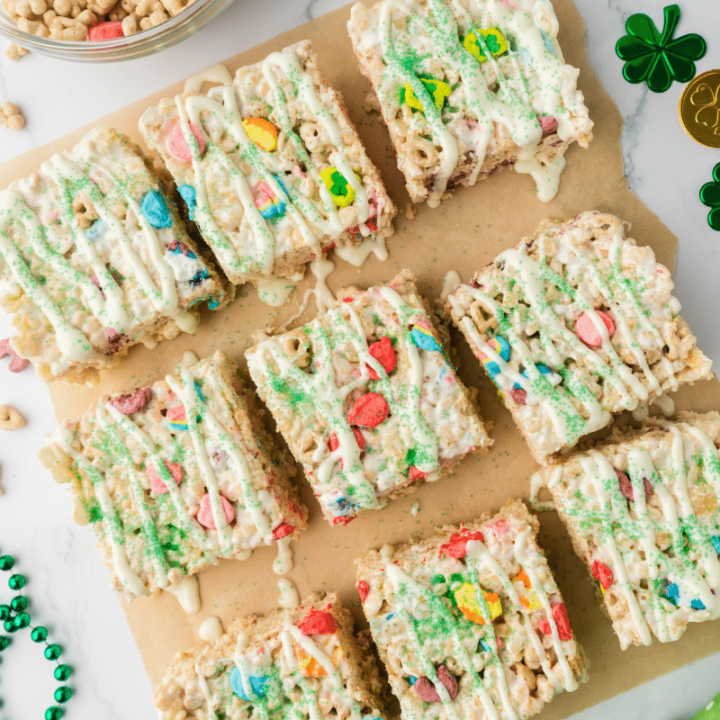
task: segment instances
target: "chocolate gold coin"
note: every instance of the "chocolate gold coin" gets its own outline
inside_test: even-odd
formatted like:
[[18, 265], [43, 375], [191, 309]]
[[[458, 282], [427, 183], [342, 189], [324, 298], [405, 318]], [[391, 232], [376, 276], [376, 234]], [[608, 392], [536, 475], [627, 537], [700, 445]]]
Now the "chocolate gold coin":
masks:
[[720, 69], [715, 69], [704, 73], [694, 78], [686, 87], [680, 99], [679, 110], [682, 124], [687, 133], [694, 139], [705, 146], [716, 148], [720, 147]]

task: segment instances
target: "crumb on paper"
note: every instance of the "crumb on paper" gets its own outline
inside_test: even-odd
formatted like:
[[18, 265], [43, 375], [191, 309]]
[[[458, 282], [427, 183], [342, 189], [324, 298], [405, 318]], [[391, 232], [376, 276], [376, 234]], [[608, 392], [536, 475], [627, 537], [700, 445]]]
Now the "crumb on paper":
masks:
[[12, 61], [16, 61], [29, 52], [27, 49], [21, 46], [16, 43], [11, 43], [6, 49], [5, 54], [8, 59]]
[[25, 125], [25, 120], [16, 104], [9, 101], [7, 101], [0, 106], [0, 125], [1, 125], [11, 130], [21, 130]]
[[380, 104], [377, 97], [374, 92], [368, 92], [365, 97], [363, 101], [363, 109], [368, 113], [381, 111]]
[[419, 514], [420, 510], [420, 504], [419, 500], [415, 500], [417, 501], [414, 501], [411, 507], [411, 511], [410, 511], [412, 516], [416, 516]]
[[415, 217], [416, 212], [415, 207], [412, 203], [406, 207], [405, 213], [406, 219], [411, 220]]
[[0, 405], [0, 430], [14, 430], [19, 429], [25, 426], [26, 421], [14, 407], [2, 404], [4, 405]]

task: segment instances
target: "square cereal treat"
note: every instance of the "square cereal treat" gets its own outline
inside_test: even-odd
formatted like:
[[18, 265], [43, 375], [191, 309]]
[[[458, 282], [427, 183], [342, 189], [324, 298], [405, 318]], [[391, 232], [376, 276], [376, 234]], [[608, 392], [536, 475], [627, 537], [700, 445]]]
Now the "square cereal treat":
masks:
[[459, 185], [471, 186], [500, 166], [514, 165], [517, 172], [531, 174], [537, 183], [539, 199], [547, 202], [556, 194], [567, 148], [574, 140], [586, 148], [592, 138], [592, 126], [582, 94], [576, 87], [579, 70], [565, 63], [557, 38], [558, 23], [549, 0], [480, 0], [470, 3], [430, 0], [405, 3], [383, 0], [370, 9], [360, 2], [353, 6], [348, 29], [362, 71], [373, 85], [379, 110], [388, 127], [411, 199], [435, 207]]
[[295, 491], [289, 481], [296, 468], [276, 447], [264, 428], [263, 414], [253, 393], [241, 385], [235, 364], [220, 351], [200, 362], [191, 352], [176, 374], [125, 395], [106, 396], [79, 420], [64, 422], [48, 438], [39, 459], [58, 482], [67, 483], [73, 504], [73, 518], [79, 525], [93, 524], [100, 552], [112, 575], [111, 584], [129, 599], [176, 587], [183, 579], [224, 558], [245, 559], [257, 547], [296, 538], [306, 525], [306, 510], [297, 503]]
[[386, 285], [378, 285], [364, 291], [351, 287], [338, 291], [339, 304], [303, 327], [273, 338], [262, 335], [256, 345], [246, 352], [250, 374], [296, 459], [301, 462], [328, 522], [346, 524], [361, 510], [380, 506], [382, 498], [392, 498], [414, 489], [420, 480], [435, 481], [469, 452], [486, 451], [491, 442], [470, 396], [447, 359], [446, 333], [440, 338], [426, 304], [418, 294], [412, 274], [407, 269]]
[[654, 636], [662, 642], [678, 640], [689, 623], [720, 618], [720, 462], [717, 455], [720, 444], [720, 413], [703, 414], [679, 412], [677, 421], [656, 418], [646, 421], [642, 430], [615, 431], [613, 436], [587, 452], [575, 454], [560, 465], [542, 470], [538, 479], [549, 487], [553, 501], [571, 536], [576, 553], [587, 563], [589, 573], [594, 577], [623, 650], [630, 645], [650, 645]]
[[197, 304], [207, 300], [215, 307], [223, 297], [223, 285], [214, 269], [202, 257], [185, 230], [166, 186], [136, 145], [115, 130], [98, 127], [89, 132], [73, 149], [53, 156], [31, 177], [17, 181], [0, 193], [0, 305], [13, 315], [17, 334], [11, 341], [19, 356], [30, 359], [43, 379], [73, 382], [96, 382], [99, 369], [115, 365], [133, 344], [142, 343], [152, 346], [183, 331], [194, 332], [198, 318]]
[[562, 690], [572, 691], [587, 679], [587, 660], [570, 627], [566, 607], [537, 540], [538, 522], [520, 501], [510, 501], [498, 514], [489, 513], [466, 526], [445, 528], [422, 542], [372, 551], [356, 561], [359, 592], [372, 634], [389, 675], [391, 688], [400, 701], [403, 719], [526, 718], [538, 712]]
[[588, 211], [569, 221], [543, 220], [534, 236], [523, 239], [517, 248], [506, 250], [476, 275], [468, 285], [461, 285], [446, 298], [454, 321], [497, 386], [536, 460], [543, 465], [551, 462], [586, 435], [610, 424], [613, 414], [646, 405], [680, 385], [711, 377], [711, 361], [697, 348], [696, 341], [682, 317], [669, 270], [657, 262], [652, 249], [625, 237], [622, 221], [611, 215]]
[[264, 616], [252, 616], [236, 620], [218, 640], [194, 650], [178, 653], [171, 662], [164, 678], [154, 691], [153, 700], [161, 720], [225, 718], [262, 718], [266, 720], [320, 720], [342, 718], [357, 720], [378, 720], [382, 718], [381, 682], [367, 639], [353, 635], [353, 621], [349, 611], [343, 608], [336, 594], [310, 596], [301, 606], [295, 590], [295, 606], [285, 610], [275, 610]]
[[[188, 80], [184, 94], [164, 99], [144, 113], [139, 128], [150, 147], [157, 149], [189, 205], [189, 213], [232, 282], [259, 281], [271, 274], [291, 278], [303, 275], [305, 265], [334, 244], [339, 247], [357, 245], [365, 238], [382, 242], [394, 232], [391, 223], [396, 211], [345, 110], [343, 98], [319, 74], [315, 55], [308, 40], [271, 54], [259, 64], [238, 68], [234, 80], [222, 64]], [[216, 83], [206, 92], [200, 92], [206, 82]]]

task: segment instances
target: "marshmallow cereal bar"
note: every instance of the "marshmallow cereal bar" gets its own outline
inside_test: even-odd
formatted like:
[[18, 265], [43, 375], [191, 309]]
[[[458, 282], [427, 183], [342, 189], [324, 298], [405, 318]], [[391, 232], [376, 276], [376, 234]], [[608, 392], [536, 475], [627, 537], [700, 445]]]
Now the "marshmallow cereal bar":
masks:
[[620, 432], [588, 452], [574, 455], [562, 464], [541, 471], [538, 479], [549, 487], [556, 507], [569, 532], [578, 556], [586, 562], [589, 573], [593, 576], [623, 650], [631, 645], [650, 645], [654, 637], [663, 643], [679, 639], [689, 623], [720, 618], [720, 462], [717, 455], [720, 444], [720, 415], [716, 411], [705, 415], [680, 411], [676, 422], [656, 417], [645, 422], [643, 429]]
[[[140, 129], [149, 146], [158, 150], [187, 203], [190, 216], [215, 254], [229, 279], [235, 283], [267, 280], [273, 275], [295, 279], [303, 273], [305, 264], [320, 257], [333, 243], [339, 247], [359, 244], [363, 239], [382, 241], [393, 232], [391, 221], [396, 211], [345, 110], [341, 95], [329, 86], [317, 69], [316, 57], [308, 40], [267, 56], [262, 62], [238, 69], [234, 79], [222, 64], [188, 80], [184, 94], [164, 99], [141, 117]], [[214, 85], [204, 94], [200, 89], [208, 82]]]
[[156, 687], [153, 698], [160, 720], [240, 718], [270, 720], [329, 720], [339, 718], [350, 720], [382, 720], [381, 682], [367, 641], [354, 635], [352, 616], [340, 603], [336, 594], [309, 597], [301, 606], [295, 590], [297, 604], [285, 610], [275, 610], [262, 617], [252, 616], [236, 620], [222, 636], [212, 643], [193, 650], [178, 653], [169, 666], [162, 682]]
[[0, 194], [0, 306], [13, 315], [17, 335], [11, 341], [16, 353], [32, 362], [43, 379], [73, 382], [96, 382], [99, 370], [116, 364], [132, 345], [142, 343], [153, 347], [158, 341], [175, 337], [182, 331], [193, 332], [198, 320], [198, 304], [206, 301], [215, 306], [223, 299], [223, 285], [216, 272], [206, 263], [184, 229], [167, 189], [139, 148], [114, 130], [98, 127], [87, 134], [73, 150], [53, 155], [31, 177], [14, 182]]
[[91, 524], [96, 532], [98, 548], [112, 575], [112, 585], [129, 599], [177, 587], [184, 579], [223, 558], [244, 559], [257, 547], [278, 542], [284, 545], [306, 528], [306, 510], [297, 503], [294, 490], [288, 479], [296, 469], [275, 447], [262, 422], [262, 414], [252, 393], [241, 385], [235, 364], [220, 351], [202, 361], [188, 356], [184, 366], [150, 387], [141, 387], [128, 394], [107, 396], [77, 421], [64, 422], [49, 437], [39, 459], [58, 482], [67, 483], [74, 507], [73, 518], [79, 525]]
[[417, 543], [371, 551], [356, 561], [359, 592], [372, 633], [389, 676], [391, 688], [400, 701], [403, 720], [499, 720], [503, 718], [528, 718], [541, 710], [558, 692], [574, 690], [587, 679], [587, 660], [570, 627], [566, 606], [536, 539], [539, 524], [520, 501], [511, 501], [497, 514], [487, 513], [481, 519], [460, 527], [445, 527], [436, 535]]
[[250, 373], [296, 459], [301, 462], [327, 519], [335, 524], [346, 524], [362, 509], [378, 507], [381, 499], [406, 493], [422, 480], [435, 481], [469, 452], [486, 451], [491, 443], [469, 395], [447, 358], [445, 339], [441, 339], [423, 300], [418, 295], [412, 274], [407, 269], [386, 285], [375, 286], [365, 291], [353, 287], [338, 291], [338, 305], [305, 326], [276, 337], [261, 336], [257, 344], [246, 352]]
[[623, 222], [611, 215], [588, 211], [568, 221], [543, 220], [535, 234], [523, 240], [517, 248], [503, 251], [468, 284], [461, 285], [447, 297], [447, 307], [490, 377], [494, 380], [537, 461], [544, 465], [557, 459], [556, 455], [576, 445], [582, 437], [611, 423], [613, 414], [650, 403], [666, 392], [711, 376], [711, 361], [698, 349], [695, 338], [679, 314], [680, 309], [669, 270], [656, 262], [652, 249], [625, 237]]
[[471, 186], [502, 165], [514, 166], [516, 171], [530, 174], [537, 182], [539, 199], [546, 201], [554, 197], [565, 162], [564, 153], [574, 140], [586, 148], [592, 138], [592, 124], [577, 85], [578, 70], [565, 62], [557, 40], [558, 22], [549, 0], [476, 0], [464, 3], [447, 0], [382, 0], [370, 8], [359, 2], [352, 7], [348, 30], [362, 70], [372, 84], [383, 119], [387, 124], [412, 202], [426, 202], [434, 208], [459, 185]]

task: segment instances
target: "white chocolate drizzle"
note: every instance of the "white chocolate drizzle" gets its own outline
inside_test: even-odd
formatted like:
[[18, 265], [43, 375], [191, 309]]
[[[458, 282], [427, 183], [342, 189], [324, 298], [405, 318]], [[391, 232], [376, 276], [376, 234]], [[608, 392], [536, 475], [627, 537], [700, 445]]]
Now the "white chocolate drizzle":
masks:
[[[254, 486], [243, 451], [217, 418], [199, 392], [193, 374], [187, 366], [198, 361], [194, 353], [187, 353], [180, 368], [182, 383], [171, 376], [166, 377], [167, 384], [184, 405], [193, 451], [210, 498], [211, 510], [217, 531], [206, 531], [191, 514], [179, 486], [165, 463], [173, 456], [173, 448], [159, 448], [149, 435], [130, 418], [107, 401], [93, 411], [93, 418], [108, 439], [108, 450], [117, 461], [129, 483], [132, 501], [141, 520], [144, 537], [157, 585], [176, 594], [187, 612], [198, 612], [199, 606], [197, 583], [195, 577], [186, 577], [172, 586], [168, 579], [168, 564], [150, 508], [141, 466], [154, 469], [167, 489], [175, 516], [174, 522], [183, 530], [201, 552], [206, 563], [215, 563], [218, 555], [226, 555], [233, 550], [232, 530], [228, 525], [222, 505], [217, 477], [207, 455], [206, 442], [199, 429], [198, 418], [202, 420], [206, 433], [226, 455], [228, 464], [244, 491], [240, 506], [251, 518], [262, 541], [267, 545], [275, 542], [268, 514]], [[101, 510], [107, 538], [111, 545], [114, 571], [123, 589], [136, 596], [147, 594], [147, 588], [132, 569], [124, 547], [124, 531], [103, 473], [72, 447], [74, 437], [72, 429], [63, 423], [50, 437], [73, 461], [92, 483]], [[277, 541], [279, 558], [274, 565], [286, 573], [292, 568], [291, 537]], [[213, 387], [213, 377], [207, 377], [204, 388], [219, 402], [228, 402], [218, 388]], [[251, 556], [249, 551], [232, 554], [239, 559]], [[217, 546], [209, 534], [217, 534]], [[226, 411], [233, 416], [229, 405]]]
[[[519, 716], [513, 705], [504, 667], [500, 658], [491, 614], [483, 592], [474, 593], [484, 620], [486, 650], [490, 650], [490, 658], [481, 675], [471, 657], [466, 643], [455, 618], [442, 599], [434, 590], [412, 577], [397, 565], [388, 561], [384, 569], [394, 594], [392, 609], [401, 619], [422, 672], [432, 683], [450, 720], [461, 720], [470, 706], [475, 707], [478, 701], [487, 720], [518, 720]], [[535, 569], [537, 553], [528, 552], [527, 543], [531, 530], [527, 528], [516, 536], [513, 551], [515, 559], [525, 570], [535, 593], [543, 606], [552, 629], [552, 647], [563, 670], [563, 682], [556, 676], [548, 653], [531, 622], [531, 612], [521, 602], [513, 582], [482, 541], [468, 540], [466, 562], [469, 571], [474, 578], [472, 584], [478, 588], [480, 574], [486, 569], [499, 579], [507, 596], [503, 601], [511, 603], [515, 610], [522, 614], [526, 632], [537, 654], [544, 672], [556, 693], [563, 689], [570, 691], [577, 689], [577, 681], [571, 669], [552, 614], [550, 599]], [[466, 701], [452, 700], [447, 689], [438, 677], [435, 664], [424, 644], [420, 622], [429, 613], [433, 616], [433, 632], [442, 632], [447, 639], [448, 650], [464, 673], [460, 691]], [[500, 705], [496, 706], [495, 697], [499, 698]], [[442, 586], [438, 592], [447, 590]]]
[[278, 552], [278, 556], [273, 563], [273, 572], [279, 575], [285, 575], [293, 569], [292, 539], [292, 536], [287, 536], [278, 540], [276, 544]]
[[[608, 558], [613, 575], [613, 583], [627, 603], [633, 628], [644, 645], [651, 645], [653, 632], [661, 642], [676, 639], [676, 630], [670, 626], [670, 615], [679, 607], [692, 607], [696, 610], [706, 610], [710, 619], [720, 617], [720, 563], [718, 549], [720, 542], [720, 523], [710, 517], [697, 517], [690, 499], [687, 468], [696, 464], [716, 498], [720, 500], [720, 463], [717, 449], [711, 439], [700, 429], [684, 423], [666, 426], [672, 436], [671, 451], [657, 454], [655, 465], [649, 451], [639, 446], [628, 450], [626, 474], [632, 484], [633, 500], [630, 504], [621, 492], [616, 471], [602, 452], [593, 451], [579, 459], [583, 474], [578, 488], [557, 483], [561, 508], [569, 517], [600, 529], [600, 537], [594, 540]], [[648, 576], [648, 589], [641, 589], [629, 567], [638, 560], [636, 550], [617, 540], [623, 537], [633, 538], [644, 555]], [[650, 513], [645, 481], [649, 482], [659, 503], [660, 520]], [[658, 547], [656, 532], [670, 533], [673, 558]], [[664, 582], [675, 584], [677, 592], [676, 603], [670, 603], [657, 587]], [[592, 491], [597, 499], [597, 507], [582, 505], [578, 497]], [[698, 558], [695, 562], [686, 557], [688, 542]], [[690, 604], [700, 602], [703, 608]]]
[[[535, 114], [554, 116], [558, 121], [558, 135], [562, 141], [575, 136], [571, 114], [581, 114], [580, 102], [570, 88], [565, 86], [565, 76], [574, 72], [555, 51], [556, 43], [549, 49], [541, 31], [529, 12], [498, 0], [484, 0], [481, 24], [476, 24], [459, 2], [452, 7], [462, 19], [462, 30], [450, 7], [442, 0], [428, 0], [429, 13], [421, 16], [415, 3], [398, 0], [384, 0], [380, 8], [378, 24], [379, 43], [389, 72], [409, 84], [424, 109], [425, 120], [435, 142], [441, 146], [441, 163], [428, 199], [431, 208], [438, 205], [458, 164], [459, 154], [457, 141], [446, 125], [431, 95], [414, 71], [410, 70], [409, 53], [403, 51], [402, 42], [396, 43], [393, 31], [398, 20], [411, 18], [420, 33], [427, 36], [439, 61], [460, 78], [469, 112], [476, 116], [477, 126], [472, 133], [471, 150], [476, 154], [476, 164], [469, 184], [476, 182], [495, 131], [494, 122], [504, 126], [525, 157], [532, 157], [542, 138], [542, 129]], [[492, 27], [516, 38], [518, 47], [529, 54], [538, 76], [539, 90], [531, 98], [524, 75], [517, 72], [523, 83], [522, 92], [516, 91], [505, 78], [498, 62], [489, 51], [481, 33], [476, 33], [487, 60], [487, 71], [493, 72], [500, 89], [492, 91], [482, 65], [464, 48], [460, 38], [476, 27]], [[526, 161], [520, 164], [519, 172], [529, 172], [536, 178], [542, 200], [550, 200], [557, 190], [557, 179], [565, 162], [554, 162], [541, 169]], [[517, 52], [508, 49], [508, 55], [517, 66]], [[395, 108], [396, 98], [385, 98], [385, 104]]]
[[201, 624], [198, 630], [199, 637], [206, 642], [211, 643], [216, 641], [222, 636], [224, 631], [222, 623], [219, 617], [215, 616], [208, 616]]
[[[359, 508], [376, 508], [379, 501], [375, 486], [366, 478], [359, 447], [352, 429], [346, 417], [345, 400], [353, 391], [366, 385], [370, 377], [368, 367], [372, 368], [378, 376], [376, 387], [386, 400], [393, 415], [401, 417], [411, 433], [417, 450], [415, 464], [420, 471], [428, 473], [439, 467], [439, 438], [429, 427], [422, 414], [420, 404], [423, 380], [423, 363], [419, 348], [413, 342], [409, 328], [415, 320], [424, 318], [424, 312], [407, 304], [397, 292], [387, 286], [377, 290], [398, 316], [402, 339], [410, 365], [404, 401], [396, 398], [383, 365], [370, 354], [366, 336], [360, 319], [350, 304], [342, 303], [325, 311], [331, 322], [332, 338], [317, 318], [303, 327], [310, 337], [314, 353], [313, 362], [317, 369], [312, 375], [297, 367], [285, 353], [279, 340], [271, 337], [258, 344], [249, 360], [251, 365], [258, 364], [260, 374], [270, 382], [274, 376], [290, 381], [294, 390], [311, 401], [328, 425], [328, 436], [334, 433], [338, 441], [338, 448], [332, 452], [324, 443], [319, 443], [313, 454], [312, 461], [319, 464], [316, 474], [316, 492], [323, 505], [325, 495], [334, 498], [338, 492]], [[358, 356], [358, 377], [340, 387], [337, 382], [332, 358], [334, 346], [350, 343]], [[342, 460], [342, 474], [334, 471]]]
[[197, 614], [201, 608], [201, 604], [198, 579], [195, 575], [186, 576], [179, 582], [173, 585], [164, 588], [176, 597], [184, 612], [191, 615]]
[[282, 578], [278, 580], [279, 602], [280, 607], [290, 610], [300, 605], [300, 597], [297, 589], [293, 582], [286, 578]]
[[[32, 251], [56, 273], [79, 287], [89, 310], [102, 326], [121, 334], [130, 332], [139, 322], [135, 309], [129, 306], [125, 295], [84, 230], [78, 224], [73, 211], [73, 189], [81, 188], [89, 197], [101, 221], [105, 223], [135, 279], [155, 310], [171, 318], [183, 331], [194, 332], [197, 321], [190, 313], [179, 308], [177, 289], [178, 278], [173, 267], [164, 257], [166, 250], [138, 204], [116, 172], [123, 172], [123, 167], [106, 158], [91, 153], [75, 162], [72, 154], [57, 154], [42, 164], [41, 170], [55, 185], [59, 198], [59, 211], [67, 224], [80, 254], [90, 267], [91, 273], [81, 272], [47, 242], [46, 231], [36, 213], [27, 203], [20, 192], [8, 189], [0, 193], [0, 254], [23, 291], [47, 319], [54, 331], [56, 343], [63, 357], [62, 363], [89, 361], [99, 356], [88, 337], [75, 325], [76, 319], [66, 317], [62, 308], [37, 281], [9, 233], [14, 224], [22, 225]], [[104, 196], [89, 174], [99, 171], [108, 177], [141, 228], [149, 264], [160, 279], [160, 290], [155, 284], [144, 261], [139, 256], [124, 225], [110, 209]], [[95, 275], [99, 287], [90, 278]]]
[[[653, 345], [661, 351], [665, 343], [624, 275], [622, 265], [623, 229], [620, 225], [613, 238], [610, 254], [611, 270], [608, 277], [604, 277], [592, 261], [572, 242], [562, 245], [575, 255], [574, 260], [601, 294], [617, 325], [617, 333], [634, 356], [647, 384], [643, 383], [622, 359], [609, 337], [608, 330], [582, 286], [574, 288], [543, 260], [535, 259], [521, 249], [510, 249], [501, 253], [495, 260], [512, 270], [522, 297], [538, 322], [540, 343], [552, 369], [564, 372], [564, 357], [569, 347], [574, 354], [582, 357], [592, 373], [600, 378], [616, 392], [621, 406], [631, 411], [660, 393], [660, 381], [648, 364], [644, 349], [650, 337]], [[511, 316], [486, 291], [463, 284], [460, 291], [469, 295], [497, 320], [498, 330], [509, 342], [513, 355], [526, 370], [522, 374], [502, 358], [484, 339], [458, 299], [457, 293], [448, 296], [454, 310], [461, 318], [460, 325], [477, 353], [482, 353], [500, 367], [494, 381], [506, 392], [515, 384], [537, 399], [552, 424], [554, 432], [563, 445], [575, 445], [580, 437], [606, 426], [610, 422], [611, 415], [569, 369], [564, 376], [564, 386], [553, 386], [538, 369], [530, 346], [520, 336]], [[554, 286], [589, 316], [602, 339], [601, 348], [594, 349], [585, 344], [555, 311], [547, 298], [547, 285]], [[672, 386], [677, 387], [671, 362], [664, 356], [657, 365], [664, 368]], [[573, 403], [571, 396], [582, 406], [582, 413]], [[646, 340], [641, 345], [640, 332]]]
[[147, 590], [139, 577], [132, 569], [126, 552], [124, 536], [121, 525], [104, 478], [94, 466], [72, 447], [73, 433], [66, 424], [61, 424], [52, 434], [52, 439], [75, 463], [80, 471], [84, 473], [91, 482], [101, 510], [107, 539], [110, 542], [115, 573], [122, 588], [137, 596], [147, 595]]
[[[218, 65], [186, 82], [186, 95], [174, 97], [182, 132], [191, 154], [196, 200], [194, 218], [224, 267], [253, 281], [272, 274], [276, 253], [275, 234], [271, 223], [264, 219], [256, 206], [248, 179], [225, 152], [215, 144], [203, 127], [202, 112], [210, 113], [234, 141], [242, 159], [285, 205], [287, 214], [293, 221], [305, 244], [311, 247], [316, 262], [322, 257], [321, 237], [337, 240], [347, 229], [340, 218], [332, 197], [320, 176], [320, 171], [296, 131], [288, 110], [288, 100], [275, 72], [280, 69], [315, 118], [323, 127], [334, 148], [330, 155], [331, 161], [355, 192], [354, 207], [361, 227], [369, 218], [369, 205], [366, 191], [356, 176], [346, 156], [340, 127], [330, 111], [322, 104], [315, 91], [311, 76], [301, 68], [298, 58], [292, 50], [270, 54], [261, 64], [262, 72], [273, 94], [275, 112], [279, 120], [280, 130], [293, 145], [319, 190], [321, 207], [289, 185], [286, 189], [280, 185], [275, 175], [283, 170], [276, 155], [257, 146], [246, 134], [232, 78], [224, 66]], [[199, 148], [189, 123], [201, 134], [206, 146], [205, 152], [229, 174], [236, 195], [243, 207], [244, 221], [248, 224], [254, 240], [254, 248], [243, 248], [242, 255], [231, 238], [220, 229], [210, 209], [207, 183], [202, 169]], [[220, 83], [222, 101], [196, 94], [205, 81]]]
[[198, 683], [206, 703], [208, 716], [208, 720], [217, 720], [217, 716], [215, 712], [215, 708], [214, 699], [208, 685], [207, 680], [200, 668], [200, 660], [197, 660], [195, 667], [195, 672], [197, 676]]

